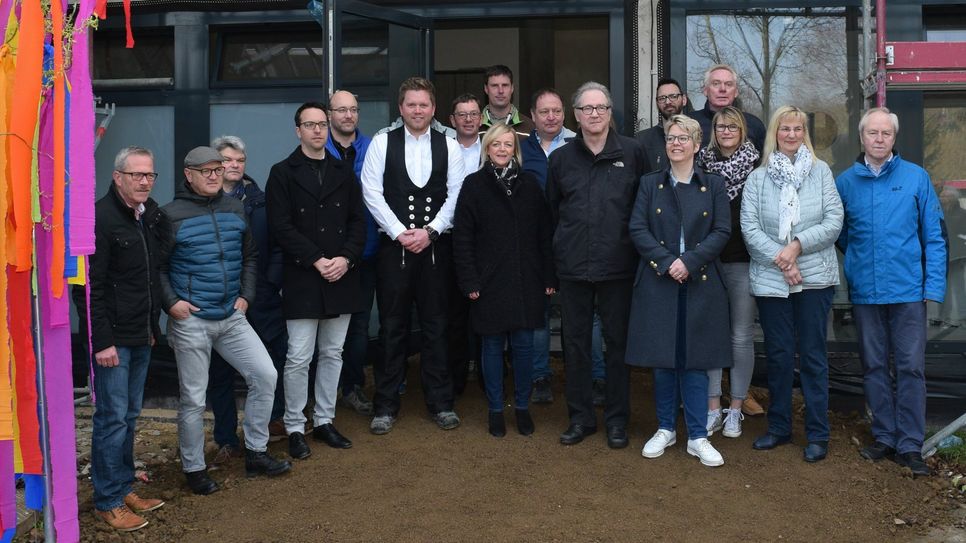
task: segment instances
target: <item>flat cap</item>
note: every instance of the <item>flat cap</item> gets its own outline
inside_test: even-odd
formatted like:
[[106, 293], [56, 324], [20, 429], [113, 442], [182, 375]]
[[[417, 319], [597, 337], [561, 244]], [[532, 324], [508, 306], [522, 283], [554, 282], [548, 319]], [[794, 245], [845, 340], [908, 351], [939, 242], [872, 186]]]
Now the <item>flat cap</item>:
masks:
[[211, 162], [224, 162], [226, 159], [217, 151], [211, 147], [203, 146], [199, 146], [189, 151], [185, 157], [184, 162], [184, 167], [198, 167]]

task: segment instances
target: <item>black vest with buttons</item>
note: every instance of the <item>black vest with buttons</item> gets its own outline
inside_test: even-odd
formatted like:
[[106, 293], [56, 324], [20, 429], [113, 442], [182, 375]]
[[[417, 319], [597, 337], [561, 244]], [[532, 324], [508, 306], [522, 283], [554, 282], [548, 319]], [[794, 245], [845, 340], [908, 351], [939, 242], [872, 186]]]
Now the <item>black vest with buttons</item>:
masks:
[[385, 200], [402, 224], [408, 228], [421, 228], [427, 225], [435, 218], [447, 196], [447, 180], [448, 152], [445, 136], [437, 131], [430, 129], [432, 162], [431, 174], [426, 185], [421, 188], [415, 185], [410, 178], [406, 167], [404, 126], [388, 132], [385, 171], [383, 185]]

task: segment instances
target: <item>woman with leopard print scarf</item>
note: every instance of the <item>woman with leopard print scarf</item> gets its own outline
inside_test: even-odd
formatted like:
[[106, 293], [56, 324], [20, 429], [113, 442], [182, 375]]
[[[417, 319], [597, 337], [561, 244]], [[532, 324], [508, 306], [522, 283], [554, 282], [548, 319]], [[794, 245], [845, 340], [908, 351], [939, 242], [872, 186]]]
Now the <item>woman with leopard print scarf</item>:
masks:
[[708, 370], [709, 390], [707, 429], [709, 436], [720, 429], [725, 437], [736, 438], [741, 435], [741, 422], [745, 414], [760, 415], [765, 411], [748, 393], [754, 368], [753, 330], [755, 314], [755, 302], [750, 292], [749, 275], [749, 255], [743, 241], [740, 225], [741, 194], [746, 178], [759, 163], [760, 153], [748, 139], [744, 115], [736, 108], [728, 106], [718, 111], [712, 121], [712, 132], [709, 145], [700, 152], [696, 160], [697, 166], [711, 173], [719, 174], [726, 179], [726, 187], [731, 206], [731, 236], [720, 256], [722, 264], [722, 275], [728, 290], [730, 304], [733, 366], [730, 371], [731, 402], [729, 409], [722, 410], [720, 401], [722, 369]]

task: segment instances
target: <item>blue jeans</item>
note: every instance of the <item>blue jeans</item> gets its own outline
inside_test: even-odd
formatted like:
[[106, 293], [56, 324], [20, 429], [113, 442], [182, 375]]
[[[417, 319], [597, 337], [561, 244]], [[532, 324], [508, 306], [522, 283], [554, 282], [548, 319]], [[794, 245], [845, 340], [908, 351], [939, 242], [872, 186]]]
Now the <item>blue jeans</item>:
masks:
[[[871, 428], [875, 440], [894, 448], [900, 453], [921, 452], [925, 430], [926, 384], [924, 372], [926, 336], [926, 304], [921, 302], [877, 305], [857, 304], [852, 307], [858, 334], [860, 356], [864, 370], [864, 392], [873, 416]], [[890, 350], [892, 351], [895, 367], [894, 378], [890, 368]]]
[[756, 297], [767, 356], [767, 368], [770, 403], [767, 415], [769, 434], [781, 437], [790, 436], [792, 432], [792, 392], [795, 364], [795, 353], [799, 354], [801, 388], [805, 403], [805, 429], [807, 442], [827, 442], [829, 438], [828, 406], [829, 402], [827, 344], [827, 322], [835, 287], [821, 289], [807, 289], [784, 298], [770, 297]]
[[514, 376], [514, 404], [516, 409], [528, 409], [533, 370], [534, 334], [532, 329], [517, 329], [506, 334], [482, 335], [482, 367], [489, 412], [503, 412], [503, 378], [504, 344], [509, 338]]
[[339, 387], [345, 394], [350, 392], [357, 386], [361, 388], [365, 387], [365, 376], [364, 369], [366, 364], [369, 339], [369, 327], [376, 286], [376, 267], [375, 258], [364, 260], [360, 263], [360, 296], [365, 307], [363, 311], [351, 315], [342, 355], [342, 366]]
[[[552, 373], [549, 363], [550, 337], [550, 302], [548, 297], [545, 310], [545, 327], [534, 329], [533, 380], [552, 377]], [[606, 370], [603, 353], [603, 343], [600, 316], [595, 311], [593, 320], [592, 339], [592, 380], [606, 380]]]
[[130, 347], [116, 346], [119, 362], [119, 366], [105, 367], [94, 364], [94, 375], [93, 384], [96, 401], [93, 419], [91, 476], [93, 484], [94, 503], [97, 510], [108, 511], [122, 505], [125, 496], [131, 492], [135, 474], [133, 451], [133, 445], [136, 419], [141, 411], [144, 385], [151, 357], [151, 346]]
[[[238, 372], [215, 351], [212, 350], [207, 397], [214, 418], [213, 435], [214, 440], [219, 447], [230, 445], [239, 449], [240, 443], [237, 432], [238, 418], [235, 391], [235, 383]], [[272, 412], [270, 420], [278, 420], [284, 416], [284, 388], [282, 376], [286, 358], [287, 344], [287, 335], [284, 331], [265, 345], [278, 374]]]
[[678, 407], [683, 401], [686, 426], [689, 440], [707, 438], [706, 420], [707, 408], [708, 375], [706, 370], [694, 369], [686, 369], [687, 284], [679, 286], [675, 369], [654, 368], [654, 395], [659, 429], [676, 432]]

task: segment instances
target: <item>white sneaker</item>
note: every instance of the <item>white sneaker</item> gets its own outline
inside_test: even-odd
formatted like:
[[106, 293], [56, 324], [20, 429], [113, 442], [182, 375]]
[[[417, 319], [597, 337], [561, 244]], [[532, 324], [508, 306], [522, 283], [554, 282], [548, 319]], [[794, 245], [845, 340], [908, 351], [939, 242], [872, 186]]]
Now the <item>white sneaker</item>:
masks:
[[656, 458], [662, 455], [666, 448], [676, 443], [676, 432], [662, 429], [659, 429], [650, 440], [646, 442], [642, 450], [642, 456], [646, 458]]
[[726, 414], [725, 418], [722, 433], [725, 437], [732, 438], [740, 437], [742, 433], [741, 421], [745, 418], [740, 409], [725, 409]]
[[713, 447], [707, 438], [701, 438], [694, 440], [688, 439], [687, 452], [692, 455], [698, 457], [702, 464], [707, 466], [714, 467], [720, 466], [724, 464], [723, 456]]
[[713, 435], [714, 432], [721, 429], [723, 425], [723, 419], [722, 410], [720, 409], [708, 411], [707, 418], [706, 429], [709, 437]]

